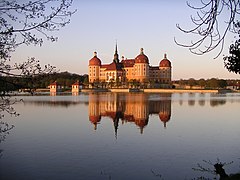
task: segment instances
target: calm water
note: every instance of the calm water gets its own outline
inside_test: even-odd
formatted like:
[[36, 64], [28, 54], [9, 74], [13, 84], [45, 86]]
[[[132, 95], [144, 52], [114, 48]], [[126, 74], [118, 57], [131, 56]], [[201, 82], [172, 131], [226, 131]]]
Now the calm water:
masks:
[[196, 168], [198, 163], [207, 168], [213, 169], [212, 165], [202, 162], [206, 160], [215, 163], [219, 158], [221, 162], [234, 162], [226, 167], [227, 173], [236, 173], [240, 171], [240, 94], [155, 94], [131, 93], [127, 94], [117, 93], [100, 93], [98, 94], [81, 94], [77, 96], [46, 96], [22, 97], [25, 102], [16, 104], [15, 108], [21, 115], [16, 118], [8, 116], [5, 121], [15, 126], [6, 137], [5, 141], [0, 143], [1, 154], [0, 161], [0, 179], [49, 179], [53, 180], [70, 179], [190, 179], [202, 176], [210, 178], [215, 178], [213, 174], [195, 171], [191, 168]]

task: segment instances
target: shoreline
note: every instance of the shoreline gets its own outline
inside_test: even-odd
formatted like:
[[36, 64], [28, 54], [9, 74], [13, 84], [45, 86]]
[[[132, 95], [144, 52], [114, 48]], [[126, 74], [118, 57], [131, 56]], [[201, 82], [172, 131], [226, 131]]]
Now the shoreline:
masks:
[[221, 90], [214, 90], [196, 89], [83, 89], [79, 92], [114, 92], [127, 93], [136, 92], [153, 93], [226, 93], [233, 92], [233, 91], [225, 89]]
[[[73, 92], [69, 91], [65, 92], [60, 92], [54, 93], [44, 90], [46, 91], [41, 91], [37, 90], [33, 95], [33, 96], [52, 95], [77, 95], [80, 93], [99, 93], [103, 92], [120, 93], [215, 93], [213, 94], [222, 93], [240, 93], [240, 91], [234, 91], [226, 89], [216, 90], [197, 89], [122, 89], [118, 88], [114, 89], [102, 89], [98, 88], [100, 89], [82, 89], [78, 92]], [[12, 96], [31, 96], [31, 94], [27, 92], [10, 92], [12, 93], [8, 93]]]

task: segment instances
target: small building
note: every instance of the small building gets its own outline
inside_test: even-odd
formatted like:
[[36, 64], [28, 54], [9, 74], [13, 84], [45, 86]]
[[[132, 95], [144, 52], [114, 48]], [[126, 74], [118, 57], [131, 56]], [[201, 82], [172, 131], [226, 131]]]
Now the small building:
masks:
[[78, 94], [80, 90], [81, 88], [82, 90], [82, 85], [79, 81], [78, 79], [73, 85], [72, 83], [72, 94]]
[[50, 88], [50, 92], [56, 93], [57, 91], [57, 86], [58, 86], [56, 81], [52, 83], [51, 83], [49, 87]]
[[50, 90], [50, 94], [56, 94], [57, 92], [61, 92], [62, 88], [57, 82], [57, 81], [54, 82], [49, 85]]

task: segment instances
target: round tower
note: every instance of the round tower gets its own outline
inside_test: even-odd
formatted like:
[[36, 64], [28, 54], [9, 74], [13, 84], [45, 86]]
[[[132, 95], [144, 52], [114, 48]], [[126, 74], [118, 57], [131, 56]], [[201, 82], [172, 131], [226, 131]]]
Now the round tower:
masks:
[[99, 95], [95, 94], [89, 94], [89, 104], [88, 108], [89, 116], [89, 120], [94, 126], [94, 130], [98, 129], [97, 128], [97, 125], [101, 120], [100, 108], [99, 99]]
[[164, 59], [160, 61], [159, 65], [160, 73], [160, 80], [162, 84], [167, 84], [169, 89], [170, 86], [171, 84], [172, 69], [171, 62], [167, 59], [167, 55], [165, 53], [164, 55]]
[[135, 73], [135, 78], [141, 82], [148, 81], [149, 77], [149, 62], [148, 57], [144, 54], [143, 49], [144, 48], [141, 48], [140, 53], [135, 59], [135, 63], [134, 67]]
[[99, 80], [100, 75], [100, 71], [101, 61], [97, 56], [97, 52], [94, 52], [94, 56], [93, 58], [89, 60], [89, 83], [91, 83]]
[[170, 96], [170, 99], [168, 99], [160, 101], [160, 108], [159, 117], [162, 122], [163, 122], [164, 126], [165, 129], [166, 127], [166, 125], [169, 120], [170, 120], [171, 116], [171, 95], [168, 95], [165, 97], [169, 98]]

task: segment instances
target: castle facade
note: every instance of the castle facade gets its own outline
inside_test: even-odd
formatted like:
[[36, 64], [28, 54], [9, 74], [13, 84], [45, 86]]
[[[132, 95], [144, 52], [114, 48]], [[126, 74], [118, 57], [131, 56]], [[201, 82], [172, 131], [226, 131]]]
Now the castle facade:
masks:
[[147, 83], [151, 82], [156, 83], [160, 85], [164, 88], [171, 88], [171, 81], [172, 69], [171, 62], [167, 58], [166, 53], [163, 59], [159, 62], [159, 66], [151, 66], [148, 58], [144, 53], [142, 47], [139, 54], [133, 59], [124, 59], [124, 56], [120, 62], [117, 48], [117, 44], [116, 46], [115, 52], [113, 60], [110, 64], [102, 64], [102, 61], [97, 57], [97, 53], [94, 51], [94, 57], [89, 60], [89, 66], [88, 64], [89, 72], [89, 83], [100, 82], [127, 82], [135, 80], [141, 83]]

